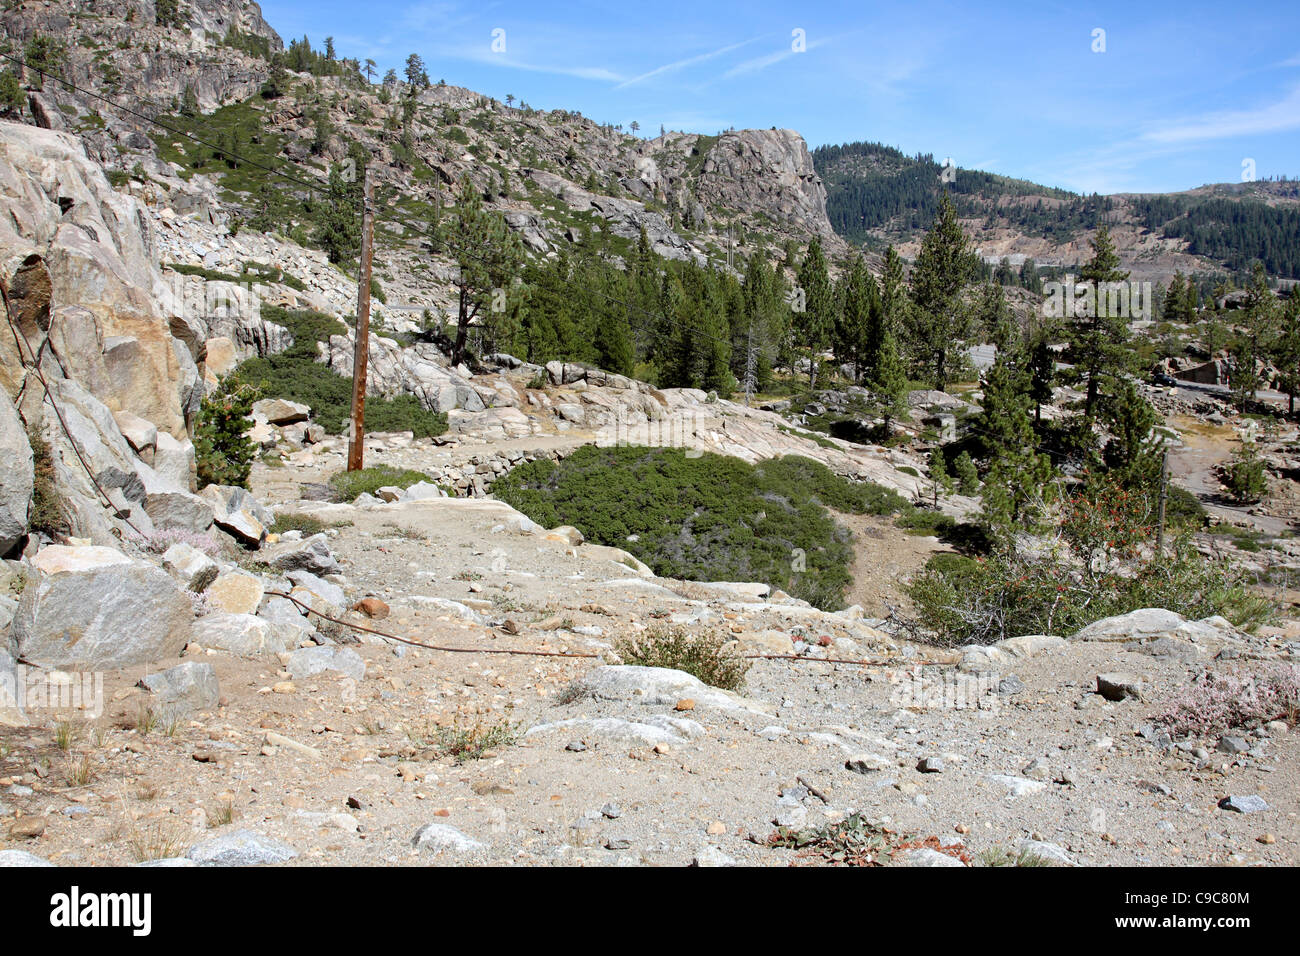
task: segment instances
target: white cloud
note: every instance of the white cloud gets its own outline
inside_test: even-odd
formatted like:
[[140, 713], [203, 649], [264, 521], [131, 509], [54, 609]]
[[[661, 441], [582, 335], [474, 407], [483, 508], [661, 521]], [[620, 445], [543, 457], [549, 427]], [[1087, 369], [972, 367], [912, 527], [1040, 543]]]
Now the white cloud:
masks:
[[604, 67], [533, 63], [514, 59], [507, 53], [492, 53], [487, 43], [470, 47], [442, 48], [436, 53], [439, 58], [450, 58], [498, 68], [572, 77], [594, 81], [619, 83], [624, 80], [624, 76]]
[[666, 73], [673, 72], [695, 64], [709, 60], [741, 48], [753, 42], [754, 38], [733, 44], [702, 54], [669, 63], [627, 80], [618, 85], [620, 89]]
[[1142, 137], [1147, 140], [1162, 143], [1177, 143], [1281, 132], [1300, 128], [1300, 86], [1296, 86], [1280, 101], [1253, 109], [1218, 112], [1166, 123], [1147, 131]]
[[456, 17], [457, 6], [453, 3], [441, 2], [437, 0], [426, 0], [426, 2], [415, 3], [405, 8], [402, 12], [400, 19], [404, 27], [413, 31], [424, 31], [436, 28], [443, 28], [465, 21], [464, 17]]
[[790, 48], [745, 61], [728, 70], [721, 76], [725, 79], [763, 70], [793, 56], [802, 54], [824, 44], [828, 41], [823, 38], [807, 42], [805, 50], [799, 51]]

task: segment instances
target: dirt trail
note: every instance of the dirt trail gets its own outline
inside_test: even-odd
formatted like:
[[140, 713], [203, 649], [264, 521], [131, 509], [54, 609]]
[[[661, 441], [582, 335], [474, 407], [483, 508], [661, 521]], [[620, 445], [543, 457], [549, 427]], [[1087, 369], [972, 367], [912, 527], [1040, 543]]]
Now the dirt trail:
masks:
[[1225, 499], [1217, 473], [1220, 466], [1229, 460], [1241, 445], [1237, 429], [1230, 425], [1215, 425], [1190, 416], [1170, 416], [1166, 423], [1178, 432], [1181, 443], [1170, 449], [1169, 462], [1171, 481], [1196, 495], [1213, 518], [1228, 524], [1252, 526], [1268, 534], [1281, 535], [1291, 530], [1291, 523], [1284, 518], [1256, 513], [1249, 508], [1231, 504]]
[[854, 534], [854, 558], [851, 570], [853, 581], [846, 596], [847, 603], [860, 605], [869, 617], [887, 618], [892, 609], [906, 608], [911, 605], [903, 590], [903, 582], [922, 568], [933, 554], [953, 550], [934, 537], [910, 534], [896, 526], [892, 519], [873, 516], [837, 514], [835, 519]]

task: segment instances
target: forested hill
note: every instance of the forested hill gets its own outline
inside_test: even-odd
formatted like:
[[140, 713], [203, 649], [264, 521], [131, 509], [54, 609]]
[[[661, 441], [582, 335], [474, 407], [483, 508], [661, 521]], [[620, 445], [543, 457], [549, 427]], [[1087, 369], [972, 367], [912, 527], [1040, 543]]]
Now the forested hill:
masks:
[[[926, 229], [934, 217], [943, 185], [944, 166], [930, 154], [907, 155], [896, 149], [876, 143], [856, 143], [840, 146], [823, 146], [813, 151], [814, 164], [828, 191], [828, 215], [834, 228], [849, 241], [870, 241], [883, 235], [904, 236]], [[1110, 202], [1104, 197], [1086, 197], [982, 171], [957, 168], [947, 186], [963, 219], [987, 217], [992, 210], [1026, 232], [1066, 242], [1080, 230], [1094, 227], [1098, 213], [1110, 210]]]
[[1081, 243], [1103, 217], [1111, 224], [1126, 258], [1143, 258], [1146, 268], [1156, 271], [1245, 272], [1257, 258], [1272, 275], [1300, 279], [1300, 183], [1293, 179], [1212, 186], [1178, 194], [1081, 195], [979, 170], [955, 169], [944, 183], [944, 165], [931, 154], [909, 155], [881, 143], [859, 143], [818, 147], [811, 155], [827, 191], [827, 213], [833, 227], [844, 239], [876, 248], [892, 243], [905, 247], [916, 240], [933, 218], [941, 191], [947, 187], [961, 216], [988, 255], [1025, 254], [1043, 260], [1076, 261]]

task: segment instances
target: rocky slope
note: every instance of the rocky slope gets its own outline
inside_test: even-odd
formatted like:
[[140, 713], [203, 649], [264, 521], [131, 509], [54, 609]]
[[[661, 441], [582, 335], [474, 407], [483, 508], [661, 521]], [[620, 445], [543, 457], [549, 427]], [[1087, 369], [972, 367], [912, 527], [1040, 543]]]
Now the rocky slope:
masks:
[[[818, 236], [837, 253], [845, 248], [825, 218], [825, 192], [802, 138], [792, 131], [746, 130], [708, 136], [670, 132], [648, 141], [570, 111], [518, 108], [442, 82], [420, 92], [404, 136], [404, 86], [387, 90], [361, 82], [353, 63], [339, 62], [339, 76], [291, 75], [290, 94], [270, 101], [256, 95], [271, 70], [266, 56], [284, 47], [255, 4], [220, 0], [182, 4], [182, 26], [156, 26], [152, 3], [126, 0], [93, 7], [54, 1], [20, 5], [0, 18], [0, 33], [22, 44], [40, 32], [65, 38], [64, 75], [88, 93], [50, 84], [32, 93], [31, 120], [82, 134], [92, 157], [134, 178], [139, 189], [166, 193], [174, 210], [198, 200], [221, 225], [248, 215], [254, 198], [244, 185], [214, 204], [212, 185], [224, 185], [220, 170], [187, 168], [195, 152], [190, 143], [102, 100], [126, 104], [151, 118], [175, 113], [188, 88], [206, 113], [224, 105], [261, 114], [256, 125], [279, 142], [278, 164], [293, 177], [324, 180], [326, 164], [345, 161], [349, 142], [360, 143], [376, 162], [381, 196], [392, 196], [392, 219], [427, 221], [427, 211], [446, 202], [462, 175], [469, 175], [535, 254], [547, 255], [602, 229], [628, 243], [645, 230], [655, 251], [670, 258], [725, 262], [729, 243], [739, 254]], [[379, 275], [401, 298], [435, 308], [444, 304], [437, 281], [449, 268], [404, 235], [409, 227], [379, 216]], [[322, 150], [312, 145], [318, 117], [332, 130]], [[253, 171], [276, 188], [286, 183]]]
[[[0, 33], [21, 45], [39, 35], [63, 41], [66, 52], [65, 78], [74, 83], [125, 102], [167, 103], [192, 87], [204, 109], [246, 98], [258, 90], [265, 77], [264, 61], [225, 44], [232, 30], [265, 43], [272, 52], [284, 48], [281, 39], [263, 19], [259, 5], [243, 0], [189, 0], [182, 4], [182, 22], [177, 25], [158, 25], [154, 0], [93, 0], [87, 3], [33, 2], [10, 4], [0, 16]], [[102, 118], [112, 132], [117, 118], [106, 112]], [[103, 106], [92, 99], [85, 100], [86, 110], [97, 110]], [[59, 102], [62, 92], [46, 91], [52, 101]]]

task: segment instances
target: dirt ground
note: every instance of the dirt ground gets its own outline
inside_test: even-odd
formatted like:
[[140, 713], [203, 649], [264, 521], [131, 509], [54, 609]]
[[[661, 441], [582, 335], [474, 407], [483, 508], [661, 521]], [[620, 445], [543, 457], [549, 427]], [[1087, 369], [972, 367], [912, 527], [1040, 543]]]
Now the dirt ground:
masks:
[[[819, 827], [859, 810], [887, 827], [948, 848], [944, 854], [970, 862], [1044, 843], [1063, 861], [1105, 865], [1294, 864], [1300, 861], [1300, 733], [1278, 732], [1250, 738], [1250, 753], [1217, 753], [1217, 738], [1167, 748], [1149, 737], [1150, 717], [1175, 690], [1204, 668], [1255, 665], [1149, 656], [1125, 644], [1065, 644], [978, 678], [918, 662], [944, 655], [891, 638], [854, 618], [707, 587], [636, 576], [607, 550], [510, 531], [503, 507], [486, 500], [443, 500], [362, 508], [292, 504], [336, 525], [329, 533], [349, 602], [374, 594], [392, 609], [374, 628], [446, 647], [601, 653], [620, 635], [671, 623], [723, 629], [748, 653], [806, 650], [870, 663], [756, 660], [738, 698], [715, 699], [705, 688], [592, 696], [570, 686], [604, 666], [596, 659], [447, 653], [380, 641], [350, 645], [367, 664], [360, 682], [329, 673], [292, 681], [279, 659], [250, 659], [196, 647], [188, 655], [215, 666], [223, 702], [216, 712], [151, 727], [140, 719], [149, 703], [133, 672], [107, 676], [105, 715], [92, 723], [0, 729], [0, 849], [24, 849], [60, 865], [121, 864], [183, 855], [193, 846], [246, 829], [295, 849], [290, 865], [476, 863], [511, 865], [677, 865], [725, 862], [783, 866], [797, 861], [794, 851], [765, 845], [776, 824]], [[897, 596], [897, 577], [923, 561], [939, 544], [860, 518], [858, 571], [876, 583], [853, 592], [868, 613]], [[501, 734], [479, 758], [460, 763], [440, 750], [449, 730], [462, 736], [476, 729]], [[1143, 679], [1143, 699], [1110, 702], [1096, 694], [1098, 673], [1128, 671]], [[1280, 631], [1258, 641], [1259, 653], [1285, 659], [1296, 636]], [[1219, 807], [1229, 795], [1259, 795], [1268, 808], [1247, 815]], [[447, 824], [455, 835], [419, 848], [413, 842], [426, 824]], [[919, 772], [918, 761], [939, 758], [943, 772]]]

